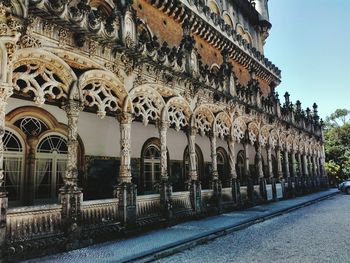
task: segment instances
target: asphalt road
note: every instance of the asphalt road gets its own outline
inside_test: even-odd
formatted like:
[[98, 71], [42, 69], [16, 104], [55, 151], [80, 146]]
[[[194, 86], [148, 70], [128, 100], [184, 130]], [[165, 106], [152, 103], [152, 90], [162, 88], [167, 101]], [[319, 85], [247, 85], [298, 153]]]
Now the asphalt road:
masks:
[[252, 226], [246, 229], [238, 231], [208, 243], [169, 257], [159, 260], [159, 262], [211, 262], [233, 262], [237, 263], [242, 262], [264, 262], [268, 263], [275, 262], [300, 262], [304, 263], [309, 262], [319, 262], [345, 263], [350, 262], [350, 196], [340, 194], [321, 202], [295, 211], [290, 213]]

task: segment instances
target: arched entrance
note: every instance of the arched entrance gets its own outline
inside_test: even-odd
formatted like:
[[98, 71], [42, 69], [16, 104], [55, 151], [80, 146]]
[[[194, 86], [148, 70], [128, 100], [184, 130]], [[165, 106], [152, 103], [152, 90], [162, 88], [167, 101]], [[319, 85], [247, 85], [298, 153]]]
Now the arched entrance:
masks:
[[6, 189], [8, 193], [8, 199], [11, 205], [20, 205], [21, 201], [23, 198], [23, 191], [22, 185], [23, 185], [24, 165], [24, 159], [25, 155], [24, 142], [20, 139], [20, 135], [16, 134], [14, 131], [6, 130], [3, 138], [4, 152], [4, 160], [3, 160], [6, 182]]
[[35, 203], [39, 203], [43, 201], [46, 203], [49, 202], [53, 202], [57, 200], [59, 188], [63, 186], [63, 182], [64, 174], [66, 169], [67, 161], [68, 148], [67, 143], [67, 139], [59, 134], [48, 134], [43, 138], [39, 141], [36, 153], [34, 188], [35, 198]]

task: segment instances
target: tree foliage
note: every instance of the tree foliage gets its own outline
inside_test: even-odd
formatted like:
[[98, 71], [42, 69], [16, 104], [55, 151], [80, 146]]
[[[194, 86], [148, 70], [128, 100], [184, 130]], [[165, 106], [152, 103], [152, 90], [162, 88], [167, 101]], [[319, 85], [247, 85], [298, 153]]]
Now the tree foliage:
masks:
[[341, 180], [350, 177], [350, 111], [346, 109], [338, 109], [327, 118], [326, 117], [325, 128], [325, 142], [326, 164], [326, 169], [329, 175], [333, 177], [338, 180]]

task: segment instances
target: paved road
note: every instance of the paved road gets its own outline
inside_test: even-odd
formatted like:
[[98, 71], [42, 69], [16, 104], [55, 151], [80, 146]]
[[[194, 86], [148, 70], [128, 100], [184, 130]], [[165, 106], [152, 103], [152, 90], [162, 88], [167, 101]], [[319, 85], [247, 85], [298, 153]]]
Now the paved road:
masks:
[[350, 196], [342, 195], [338, 195], [329, 199], [313, 205], [295, 211], [290, 213], [247, 228], [220, 238], [205, 245], [198, 246], [194, 248], [161, 260], [158, 262], [179, 262], [183, 263], [188, 262], [208, 262], [212, 263], [227, 262], [243, 263], [262, 262], [289, 262], [293, 263], [300, 262], [319, 262], [345, 263], [350, 262]]

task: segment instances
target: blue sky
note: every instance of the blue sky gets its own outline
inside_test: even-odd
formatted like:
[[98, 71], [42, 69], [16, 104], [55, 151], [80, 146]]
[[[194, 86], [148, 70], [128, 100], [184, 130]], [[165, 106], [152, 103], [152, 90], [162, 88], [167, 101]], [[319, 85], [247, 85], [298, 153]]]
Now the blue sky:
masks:
[[[269, 0], [270, 19], [272, 26], [269, 37], [265, 46], [265, 56], [282, 70], [282, 83], [277, 87], [277, 91], [282, 95], [287, 91], [291, 94], [291, 99], [294, 103], [298, 98], [302, 103], [303, 108], [311, 107], [314, 101], [319, 105], [319, 114], [323, 118], [331, 114], [336, 108], [346, 108], [350, 110], [350, 0]], [[283, 96], [279, 97], [284, 100]]]

